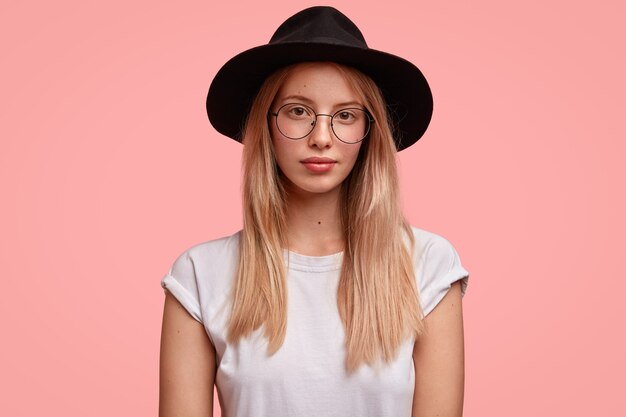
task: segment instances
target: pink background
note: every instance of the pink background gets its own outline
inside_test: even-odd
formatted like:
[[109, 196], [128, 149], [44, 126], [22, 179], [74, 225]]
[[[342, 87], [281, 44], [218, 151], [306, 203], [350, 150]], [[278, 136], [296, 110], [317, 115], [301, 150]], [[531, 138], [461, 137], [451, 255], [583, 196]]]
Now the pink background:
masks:
[[[314, 2], [295, 2], [117, 1], [3, 2], [0, 7], [0, 186], [1, 193], [0, 256], [2, 279], [0, 366], [0, 416], [64, 415], [72, 416], [157, 415], [159, 338], [164, 294], [159, 282], [177, 255], [190, 245], [235, 232], [240, 226], [240, 145], [217, 134], [209, 124], [203, 106], [209, 83], [221, 65], [237, 52], [266, 42], [283, 19]], [[466, 335], [466, 416], [565, 416], [622, 415], [625, 405], [623, 376], [626, 371], [624, 331], [624, 218], [626, 61], [623, 1], [471, 1], [372, 2], [340, 1], [334, 3], [361, 27], [371, 47], [397, 54], [417, 63], [430, 81], [435, 97], [435, 111], [430, 130], [415, 146], [399, 154], [406, 213], [413, 224], [445, 236], [455, 245], [472, 279], [464, 302]]]

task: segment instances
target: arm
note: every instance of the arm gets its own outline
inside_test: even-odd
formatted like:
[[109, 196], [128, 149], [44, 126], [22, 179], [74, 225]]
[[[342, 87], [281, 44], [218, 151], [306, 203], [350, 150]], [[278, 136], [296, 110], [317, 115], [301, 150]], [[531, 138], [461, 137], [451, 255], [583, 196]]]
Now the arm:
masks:
[[463, 409], [464, 383], [464, 347], [463, 324], [460, 281], [454, 282], [444, 297], [434, 309], [425, 319], [426, 332], [419, 338], [414, 347], [413, 355], [415, 370], [415, 386], [412, 417], [461, 417]]
[[160, 372], [159, 417], [176, 417], [180, 416], [193, 417], [213, 417], [213, 396], [216, 367], [215, 350], [202, 324], [193, 318], [176, 299], [170, 293], [166, 291], [161, 337]]

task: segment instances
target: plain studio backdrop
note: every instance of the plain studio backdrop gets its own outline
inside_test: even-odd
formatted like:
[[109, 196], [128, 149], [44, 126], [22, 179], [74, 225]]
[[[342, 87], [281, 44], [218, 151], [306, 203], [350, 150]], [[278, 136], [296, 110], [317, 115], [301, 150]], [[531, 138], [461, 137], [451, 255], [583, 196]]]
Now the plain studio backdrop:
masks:
[[[243, 2], [115, 0], [111, 1], [3, 2], [0, 6], [0, 170], [0, 263], [2, 270], [0, 369], [0, 415], [12, 417], [42, 415], [74, 416], [157, 415], [159, 342], [164, 294], [159, 282], [177, 255], [191, 245], [233, 233], [241, 227], [240, 168], [241, 146], [212, 130], [203, 107], [209, 83], [221, 65], [238, 52], [267, 42], [277, 26], [294, 12], [316, 3], [293, 1]], [[370, 46], [405, 57], [421, 68], [431, 84], [436, 105], [431, 126], [419, 143], [398, 155], [405, 212], [412, 224], [442, 235], [453, 243], [471, 277], [464, 303], [466, 340], [466, 417], [620, 415], [626, 406], [622, 378], [626, 371], [623, 317], [626, 285], [622, 265], [625, 232], [624, 157], [626, 152], [624, 24], [625, 6], [620, 1], [443, 1], [332, 2], [361, 28]]]

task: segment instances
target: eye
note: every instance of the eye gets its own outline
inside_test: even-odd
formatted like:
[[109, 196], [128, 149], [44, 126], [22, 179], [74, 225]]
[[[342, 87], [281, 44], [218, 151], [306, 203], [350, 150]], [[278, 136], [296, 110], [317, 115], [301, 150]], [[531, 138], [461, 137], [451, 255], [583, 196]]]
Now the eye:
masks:
[[305, 118], [307, 119], [311, 117], [312, 111], [307, 107], [303, 105], [294, 103], [295, 104], [290, 104], [285, 106], [282, 110], [289, 118], [296, 119], [300, 119]]
[[340, 122], [345, 123], [351, 123], [357, 120], [358, 119], [358, 115], [353, 110], [347, 109], [343, 109], [345, 110], [340, 110], [336, 113], [335, 114], [334, 119]]

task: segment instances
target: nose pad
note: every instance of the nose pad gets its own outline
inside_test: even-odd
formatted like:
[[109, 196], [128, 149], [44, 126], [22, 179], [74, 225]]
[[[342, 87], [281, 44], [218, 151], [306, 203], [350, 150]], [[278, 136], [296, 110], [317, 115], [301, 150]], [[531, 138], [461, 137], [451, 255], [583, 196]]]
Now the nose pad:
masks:
[[320, 147], [326, 147], [332, 144], [334, 134], [332, 130], [332, 119], [327, 123], [319, 123], [318, 125], [318, 120], [314, 120], [312, 123], [313, 129], [309, 137], [309, 145], [314, 144]]

